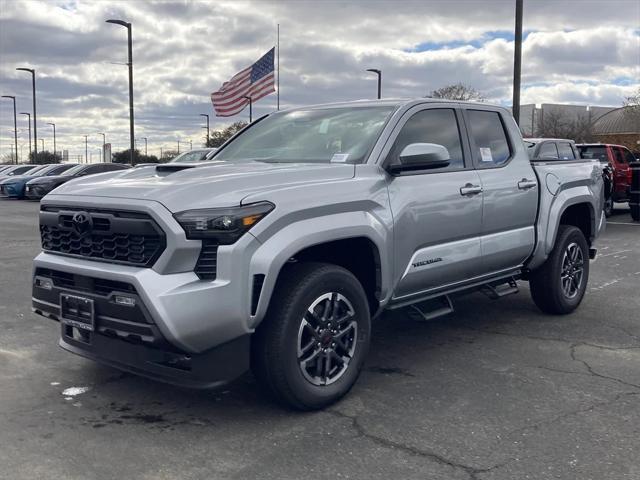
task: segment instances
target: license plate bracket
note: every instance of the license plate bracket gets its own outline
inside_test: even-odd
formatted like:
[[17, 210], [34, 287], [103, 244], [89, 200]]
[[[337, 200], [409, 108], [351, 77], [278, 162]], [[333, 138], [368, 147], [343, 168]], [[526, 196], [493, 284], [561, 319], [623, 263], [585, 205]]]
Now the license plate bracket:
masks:
[[82, 330], [91, 331], [95, 329], [94, 325], [95, 311], [93, 299], [70, 294], [60, 293], [60, 315], [62, 323]]

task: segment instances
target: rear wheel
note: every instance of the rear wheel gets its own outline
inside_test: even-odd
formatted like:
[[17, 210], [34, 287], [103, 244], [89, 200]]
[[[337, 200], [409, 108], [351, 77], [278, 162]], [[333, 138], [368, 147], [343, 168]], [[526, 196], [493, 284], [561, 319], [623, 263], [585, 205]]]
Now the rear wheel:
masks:
[[339, 266], [317, 263], [291, 265], [285, 269], [275, 291], [266, 317], [255, 332], [252, 345], [252, 369], [257, 378], [279, 401], [297, 409], [310, 410], [324, 407], [336, 401], [348, 392], [357, 379], [368, 350], [370, 331], [370, 316], [366, 295], [360, 283], [350, 272]]
[[565, 314], [570, 313], [576, 309], [583, 299], [588, 281], [589, 267], [588, 246], [585, 238], [581, 230], [574, 226], [560, 225], [554, 249], [544, 264], [530, 275], [530, 287], [533, 300], [543, 312], [555, 314]]

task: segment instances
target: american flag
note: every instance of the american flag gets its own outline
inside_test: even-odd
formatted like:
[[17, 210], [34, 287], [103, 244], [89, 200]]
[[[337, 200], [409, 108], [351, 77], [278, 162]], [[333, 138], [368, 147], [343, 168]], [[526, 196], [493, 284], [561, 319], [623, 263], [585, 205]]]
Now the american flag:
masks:
[[249, 101], [246, 97], [250, 97], [253, 104], [261, 98], [275, 91], [274, 82], [274, 60], [275, 46], [256, 62], [252, 65], [233, 76], [229, 81], [225, 82], [219, 90], [211, 94], [212, 103], [217, 116], [222, 117], [226, 117], [235, 115], [242, 111]]

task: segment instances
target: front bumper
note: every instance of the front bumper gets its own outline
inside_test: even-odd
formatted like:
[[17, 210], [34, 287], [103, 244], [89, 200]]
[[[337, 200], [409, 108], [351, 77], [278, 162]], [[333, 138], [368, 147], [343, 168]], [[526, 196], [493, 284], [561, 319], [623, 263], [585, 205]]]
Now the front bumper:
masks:
[[52, 189], [44, 185], [36, 184], [31, 185], [27, 184], [25, 187], [24, 197], [31, 199], [40, 199], [52, 190]]
[[[211, 388], [230, 382], [249, 368], [249, 335], [244, 335], [200, 353], [186, 352], [167, 341], [154, 321], [148, 309], [133, 285], [125, 282], [94, 278], [37, 267], [34, 276], [32, 304], [34, 312], [52, 320], [61, 321], [61, 294], [70, 294], [89, 299], [93, 302], [95, 330], [91, 331], [80, 329], [62, 322], [59, 344], [62, 348], [78, 355], [133, 373], [169, 383], [192, 388]], [[123, 297], [132, 299], [134, 304], [120, 305], [115, 299]]]
[[4, 185], [0, 185], [0, 198], [19, 198], [23, 196], [23, 186], [14, 184], [6, 184]]

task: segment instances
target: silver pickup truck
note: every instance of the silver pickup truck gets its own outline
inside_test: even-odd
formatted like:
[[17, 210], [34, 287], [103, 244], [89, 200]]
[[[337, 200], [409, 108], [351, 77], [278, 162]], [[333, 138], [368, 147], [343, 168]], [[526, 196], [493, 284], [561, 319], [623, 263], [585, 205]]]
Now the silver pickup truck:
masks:
[[534, 302], [545, 312], [565, 315], [577, 308], [585, 294], [595, 240], [604, 227], [601, 170], [597, 161], [530, 161], [517, 126], [507, 110], [485, 104], [420, 99], [352, 102], [308, 107], [273, 113], [251, 124], [220, 148], [210, 160], [196, 164], [166, 164], [72, 180], [47, 195], [41, 203], [40, 230], [43, 250], [33, 262], [33, 311], [61, 323], [60, 347], [126, 371], [189, 387], [215, 387], [233, 379], [251, 367], [258, 380], [279, 400], [297, 409], [319, 409], [342, 397], [356, 381], [368, 351], [372, 319], [385, 310], [402, 308], [424, 320], [450, 313], [461, 294], [479, 289], [494, 299], [518, 291], [518, 281], [528, 281]]

